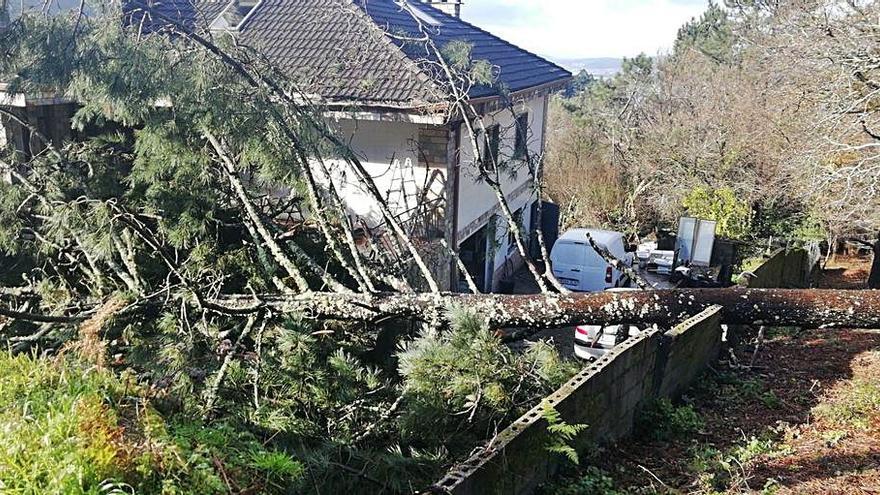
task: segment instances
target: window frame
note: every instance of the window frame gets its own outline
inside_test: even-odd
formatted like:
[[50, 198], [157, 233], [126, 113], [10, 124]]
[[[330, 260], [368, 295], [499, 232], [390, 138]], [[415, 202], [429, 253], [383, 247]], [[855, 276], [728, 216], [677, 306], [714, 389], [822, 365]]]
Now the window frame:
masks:
[[485, 132], [481, 131], [483, 148], [481, 151], [482, 159], [485, 169], [494, 170], [499, 160], [500, 144], [500, 125], [496, 123], [485, 128]]
[[513, 157], [515, 159], [523, 159], [527, 157], [528, 153], [528, 141], [529, 119], [529, 112], [524, 112], [516, 116], [515, 123], [514, 152]]

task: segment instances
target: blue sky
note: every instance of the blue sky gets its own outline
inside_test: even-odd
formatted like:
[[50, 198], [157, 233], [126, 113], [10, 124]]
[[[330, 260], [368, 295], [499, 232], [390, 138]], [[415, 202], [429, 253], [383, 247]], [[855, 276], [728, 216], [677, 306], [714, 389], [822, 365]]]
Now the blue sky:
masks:
[[642, 52], [652, 55], [670, 48], [679, 26], [691, 18], [700, 15], [707, 5], [706, 0], [463, 0], [462, 17], [488, 31], [531, 51], [547, 56], [570, 58], [608, 56], [613, 57], [632, 56]]

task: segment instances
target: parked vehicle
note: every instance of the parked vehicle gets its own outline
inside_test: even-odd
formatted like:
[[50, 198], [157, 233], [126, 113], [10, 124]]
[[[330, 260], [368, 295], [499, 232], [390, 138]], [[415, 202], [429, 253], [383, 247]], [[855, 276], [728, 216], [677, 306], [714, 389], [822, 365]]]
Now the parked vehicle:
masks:
[[610, 254], [628, 265], [632, 266], [632, 254], [626, 251], [623, 234], [619, 232], [594, 229], [572, 229], [564, 233], [553, 246], [550, 257], [553, 273], [565, 287], [571, 290], [583, 292], [600, 291], [610, 288], [628, 286], [629, 280], [623, 272], [613, 267], [593, 249], [585, 236], [588, 232], [596, 244], [607, 250]]
[[[591, 361], [597, 359], [628, 338], [637, 334], [641, 331], [638, 327], [626, 324], [605, 326], [584, 324], [574, 328], [574, 352], [576, 357]], [[609, 289], [609, 292], [620, 292], [638, 290], [633, 288]]]
[[599, 325], [580, 325], [575, 328], [574, 351], [576, 357], [587, 360], [593, 360], [598, 359], [614, 347], [640, 331], [638, 327], [630, 325], [611, 325], [603, 327]]

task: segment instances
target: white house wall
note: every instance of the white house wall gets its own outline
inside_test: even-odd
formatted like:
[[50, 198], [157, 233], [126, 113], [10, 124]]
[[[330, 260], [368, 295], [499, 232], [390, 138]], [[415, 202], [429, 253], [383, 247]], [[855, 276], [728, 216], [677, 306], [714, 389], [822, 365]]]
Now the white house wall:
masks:
[[[496, 253], [494, 267], [496, 271], [504, 266], [508, 252], [512, 252], [507, 243], [507, 224], [500, 211], [495, 194], [486, 184], [477, 180], [478, 175], [467, 131], [462, 125], [461, 132], [461, 148], [459, 201], [457, 238], [460, 243], [486, 223], [494, 213], [498, 215], [496, 229]], [[527, 169], [523, 165], [514, 178], [502, 173], [502, 189], [510, 204], [511, 211], [523, 208], [523, 225], [530, 226], [530, 207], [535, 198]], [[542, 152], [544, 109], [544, 96], [538, 96], [516, 106], [517, 114], [527, 111], [529, 116], [529, 138], [528, 143], [529, 153], [534, 156]], [[514, 119], [509, 110], [505, 109], [485, 116], [482, 124], [487, 128], [495, 124], [499, 125], [501, 129], [499, 152], [504, 159], [512, 154], [515, 137], [515, 128]]]
[[[424, 154], [419, 152], [419, 139], [420, 125], [404, 122], [340, 120], [332, 123], [356, 154], [395, 214], [402, 214], [414, 207], [426, 185], [430, 192], [428, 199], [435, 199], [442, 195], [446, 177], [446, 163], [426, 166]], [[356, 178], [348, 165], [343, 160], [328, 160], [327, 163], [339, 192], [346, 202], [350, 214], [374, 227], [383, 223], [379, 204]]]
[[[339, 118], [332, 121], [332, 125], [357, 155], [394, 213], [402, 214], [413, 208], [427, 183], [429, 191], [428, 198], [443, 201], [448, 161], [452, 159], [453, 152], [441, 157], [453, 139], [445, 127], [414, 123]], [[507, 223], [500, 212], [497, 199], [489, 186], [478, 180], [469, 137], [463, 125], [459, 127], [459, 161], [460, 165], [456, 240], [460, 243], [490, 221], [496, 221], [494, 241], [490, 249], [487, 268], [496, 284], [501, 277], [512, 274], [519, 264], [519, 254], [508, 243]], [[354, 176], [350, 167], [342, 160], [326, 160], [335, 186], [346, 203], [349, 214], [373, 228], [384, 223], [378, 204]], [[522, 209], [522, 226], [531, 226], [531, 206], [535, 199], [528, 171], [523, 165], [514, 178], [502, 172], [502, 186], [512, 211]], [[528, 148], [532, 156], [542, 153], [545, 96], [540, 94], [516, 106], [516, 115], [526, 111], [529, 117]], [[515, 117], [506, 109], [488, 113], [482, 120], [486, 128], [498, 124], [501, 130], [499, 151], [504, 160], [512, 154], [515, 140]], [[318, 167], [316, 172], [320, 179], [326, 182]], [[427, 153], [423, 152], [426, 147], [432, 149]]]
[[[459, 234], [457, 238], [461, 242], [485, 223], [486, 212], [497, 211], [498, 203], [494, 193], [485, 183], [477, 181], [478, 175], [467, 131], [463, 125], [460, 131], [461, 135], [460, 183], [458, 221]], [[529, 138], [529, 153], [534, 154], [541, 153], [544, 112], [544, 96], [538, 96], [516, 107], [517, 113], [528, 110], [530, 127]], [[520, 206], [532, 192], [529, 183], [530, 179], [524, 166], [513, 179], [502, 173], [502, 189], [514, 210]], [[487, 128], [498, 123], [502, 131], [499, 148], [502, 155], [512, 153], [515, 134], [513, 116], [505, 109], [486, 115], [483, 119], [483, 125]]]

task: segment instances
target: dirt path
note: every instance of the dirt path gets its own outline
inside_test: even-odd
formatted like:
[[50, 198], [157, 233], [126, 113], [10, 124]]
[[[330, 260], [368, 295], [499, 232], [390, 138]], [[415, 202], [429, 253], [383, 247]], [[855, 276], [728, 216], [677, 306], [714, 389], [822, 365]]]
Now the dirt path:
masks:
[[[606, 447], [582, 463], [590, 468], [575, 468], [546, 492], [574, 494], [659, 493], [746, 493], [880, 494], [880, 331], [824, 330], [801, 331], [790, 327], [768, 330], [755, 356], [756, 331], [744, 336], [731, 353], [677, 404], [663, 403], [644, 418], [640, 429], [631, 441], [612, 447]], [[867, 274], [866, 261], [848, 259], [826, 271], [822, 286], [856, 288], [863, 284]]]

